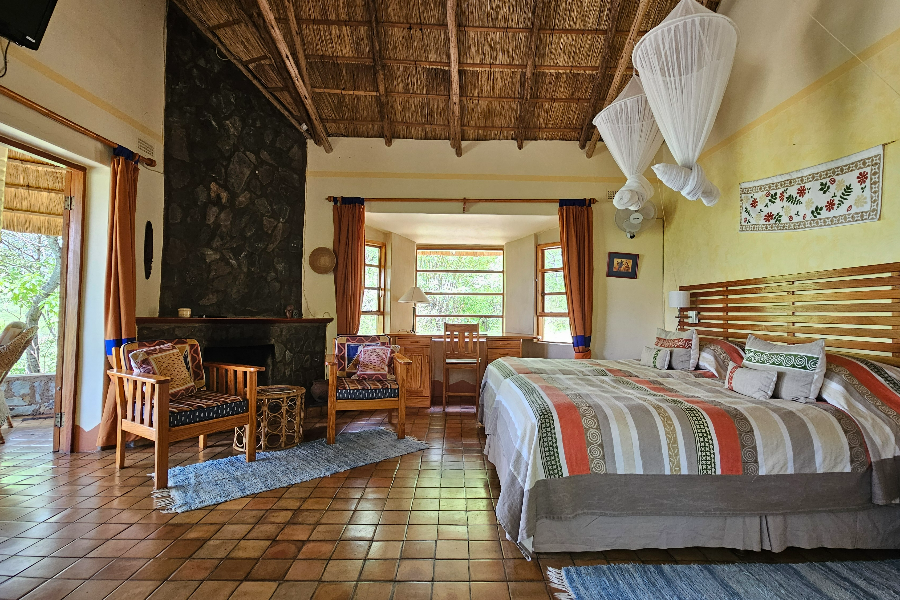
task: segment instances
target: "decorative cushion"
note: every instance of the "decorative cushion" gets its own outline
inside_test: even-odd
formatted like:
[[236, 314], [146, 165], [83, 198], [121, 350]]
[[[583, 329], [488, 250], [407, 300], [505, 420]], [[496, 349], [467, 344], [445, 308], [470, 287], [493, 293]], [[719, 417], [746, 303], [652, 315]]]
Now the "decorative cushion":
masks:
[[203, 366], [200, 346], [196, 339], [174, 339], [172, 340], [158, 340], [136, 341], [123, 346], [123, 364], [127, 365], [129, 361], [128, 356], [131, 351], [156, 346], [163, 344], [170, 344], [178, 349], [181, 353], [186, 367], [190, 373], [196, 389], [201, 389], [205, 387], [205, 374]]
[[778, 376], [772, 397], [803, 402], [815, 402], [823, 382], [826, 368], [824, 340], [819, 340], [806, 344], [782, 344], [763, 341], [750, 334], [748, 336], [743, 366], [758, 370], [776, 371]]
[[645, 346], [642, 351], [641, 359], [640, 361], [642, 365], [652, 367], [656, 369], [665, 370], [667, 369], [670, 361], [671, 350], [669, 349], [650, 346]]
[[669, 331], [662, 329], [657, 329], [656, 339], [653, 346], [671, 349], [670, 368], [677, 370], [692, 370], [696, 368], [699, 357], [699, 343], [696, 330], [692, 329], [685, 331]]
[[760, 400], [770, 399], [775, 387], [778, 374], [774, 371], [765, 371], [746, 368], [742, 368], [734, 362], [729, 362], [724, 380], [726, 387], [740, 394]]
[[743, 361], [744, 353], [742, 344], [738, 344], [719, 338], [704, 338], [700, 340], [699, 351], [698, 368], [714, 372], [719, 379], [723, 379], [731, 361], [741, 367]]
[[169, 387], [170, 400], [177, 399], [194, 394], [196, 390], [194, 382], [184, 363], [183, 354], [172, 344], [165, 343], [159, 345], [138, 349], [129, 353], [129, 358], [135, 372], [151, 374], [170, 378]]
[[372, 345], [368, 346], [364, 346], [353, 361], [358, 363], [356, 373], [351, 377], [359, 379], [379, 379], [384, 380], [388, 379], [389, 371], [389, 366], [391, 362], [393, 353], [391, 346]]
[[386, 336], [368, 335], [370, 336], [337, 336], [334, 341], [334, 358], [337, 364], [338, 377], [347, 377], [351, 376], [355, 373], [358, 363], [354, 361], [360, 351], [363, 347], [371, 345], [380, 346], [390, 346], [390, 338]]
[[169, 406], [169, 427], [176, 427], [198, 423], [245, 413], [249, 410], [248, 401], [237, 396], [233, 396], [205, 390], [198, 390], [195, 394], [170, 401]]
[[373, 400], [395, 398], [399, 398], [399, 383], [395, 380], [356, 379], [339, 377], [336, 382], [336, 400]]

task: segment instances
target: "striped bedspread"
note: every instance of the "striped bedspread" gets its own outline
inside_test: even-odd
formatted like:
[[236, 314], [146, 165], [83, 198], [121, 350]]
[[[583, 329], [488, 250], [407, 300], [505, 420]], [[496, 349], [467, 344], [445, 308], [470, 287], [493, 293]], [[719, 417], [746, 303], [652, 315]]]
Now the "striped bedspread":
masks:
[[584, 481], [581, 475], [743, 475], [754, 482], [759, 476], [827, 473], [864, 474], [870, 465], [865, 435], [856, 421], [842, 409], [824, 402], [806, 404], [782, 400], [759, 401], [727, 390], [719, 381], [701, 378], [594, 377], [581, 375], [527, 374], [508, 377], [499, 385], [493, 417], [486, 424], [487, 454], [497, 468], [502, 487], [496, 513], [501, 523], [517, 542], [526, 546], [534, 531], [535, 502], [531, 495], [538, 483], [561, 478]]

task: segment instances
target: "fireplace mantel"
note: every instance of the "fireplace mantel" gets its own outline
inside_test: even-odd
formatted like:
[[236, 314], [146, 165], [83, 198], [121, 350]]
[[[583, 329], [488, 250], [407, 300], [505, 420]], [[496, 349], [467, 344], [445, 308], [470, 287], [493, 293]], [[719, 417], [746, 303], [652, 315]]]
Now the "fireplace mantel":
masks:
[[326, 324], [331, 322], [333, 318], [288, 318], [266, 317], [232, 317], [210, 318], [191, 317], [187, 318], [175, 317], [136, 317], [136, 325], [155, 325], [159, 324], [178, 325], [208, 325], [212, 324], [233, 325], [244, 325], [261, 324], [280, 325], [303, 324]]

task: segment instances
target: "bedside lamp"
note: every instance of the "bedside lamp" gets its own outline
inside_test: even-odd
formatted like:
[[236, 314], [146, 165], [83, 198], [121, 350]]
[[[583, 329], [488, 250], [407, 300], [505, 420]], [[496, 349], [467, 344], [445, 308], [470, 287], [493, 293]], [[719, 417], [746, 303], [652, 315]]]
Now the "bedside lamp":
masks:
[[[668, 303], [669, 307], [679, 309], [690, 307], [691, 305], [690, 293], [687, 291], [670, 291], [668, 295]], [[687, 311], [688, 318], [686, 322], [693, 324], [699, 323], [699, 311]]]
[[411, 333], [415, 333], [415, 323], [416, 319], [415, 310], [415, 306], [420, 305], [425, 305], [430, 304], [430, 300], [424, 292], [418, 286], [412, 286], [402, 297], [398, 299], [398, 302], [403, 303], [409, 303], [413, 304], [413, 323]]

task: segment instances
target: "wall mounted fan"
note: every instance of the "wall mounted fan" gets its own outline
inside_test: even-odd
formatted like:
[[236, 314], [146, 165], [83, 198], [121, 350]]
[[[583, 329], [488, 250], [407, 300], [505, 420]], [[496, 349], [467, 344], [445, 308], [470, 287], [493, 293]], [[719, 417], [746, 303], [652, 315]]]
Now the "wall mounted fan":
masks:
[[618, 228], [625, 232], [628, 239], [634, 239], [638, 233], [647, 229], [653, 225], [657, 212], [655, 205], [652, 201], [647, 200], [639, 210], [633, 210], [624, 208], [616, 210], [615, 217], [615, 222]]

